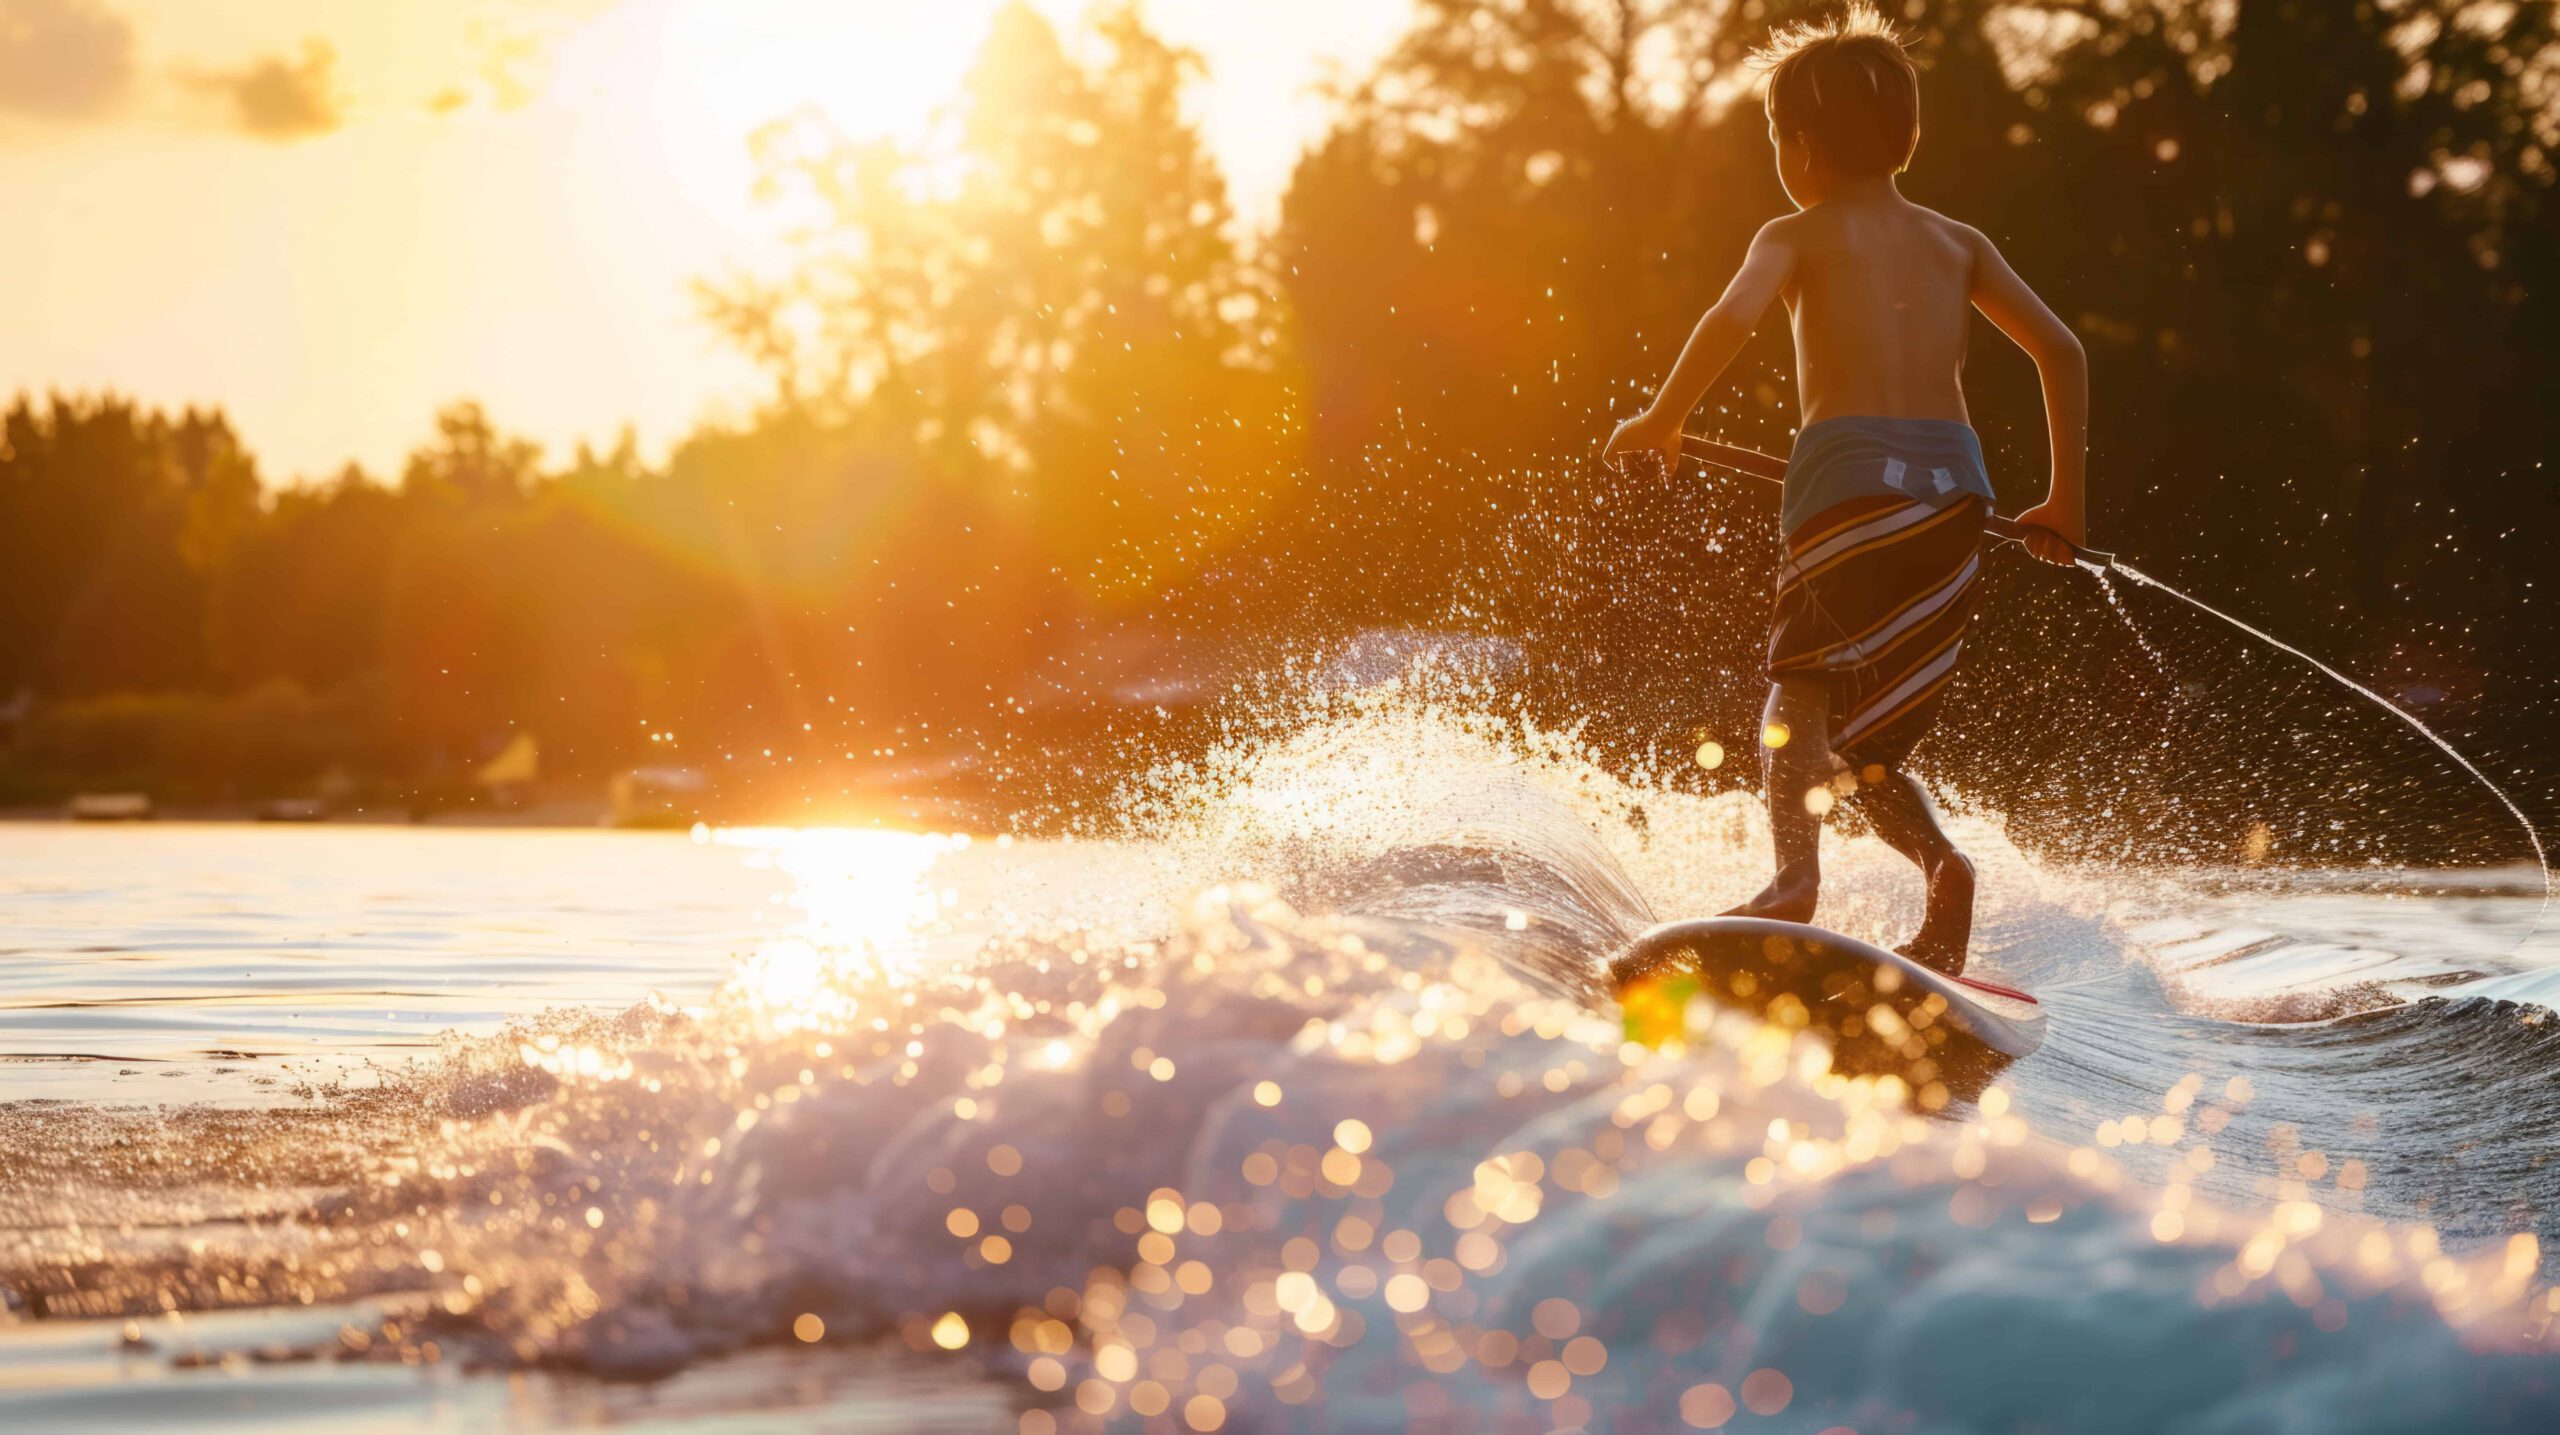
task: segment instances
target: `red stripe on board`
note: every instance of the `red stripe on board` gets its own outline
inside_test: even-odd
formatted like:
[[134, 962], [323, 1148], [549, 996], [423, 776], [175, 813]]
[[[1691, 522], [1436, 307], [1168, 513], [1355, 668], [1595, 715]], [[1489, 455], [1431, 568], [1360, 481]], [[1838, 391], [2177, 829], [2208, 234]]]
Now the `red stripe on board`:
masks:
[[1958, 975], [1951, 979], [1966, 986], [2001, 996], [2026, 1002], [2031, 1005], [2040, 1005], [2037, 999], [2028, 993], [1984, 980]]

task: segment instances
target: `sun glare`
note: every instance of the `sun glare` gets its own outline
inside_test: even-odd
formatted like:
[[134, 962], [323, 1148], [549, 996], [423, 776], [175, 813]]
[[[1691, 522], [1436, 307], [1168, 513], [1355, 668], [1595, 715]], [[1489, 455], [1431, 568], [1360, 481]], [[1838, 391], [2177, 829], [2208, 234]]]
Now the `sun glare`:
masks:
[[558, 59], [558, 97], [604, 133], [595, 134], [633, 184], [673, 184], [689, 204], [739, 235], [769, 232], [775, 219], [754, 203], [754, 170], [748, 140], [768, 123], [811, 111], [850, 136], [920, 135], [960, 87], [994, 6], [977, 0], [937, 7], [820, 0], [643, 0], [611, 11], [563, 42]]
[[658, 30], [658, 59], [671, 86], [695, 94], [704, 114], [732, 133], [753, 128], [793, 108], [813, 105], [851, 133], [895, 132], [916, 128], [954, 93], [985, 30], [990, 6], [980, 3], [922, 6], [807, 0], [681, 0], [668, 6]]
[[968, 845], [967, 837], [835, 829], [744, 828], [719, 830], [710, 840], [746, 851], [749, 862], [770, 866], [793, 880], [786, 902], [800, 910], [802, 920], [741, 963], [741, 974], [762, 1007], [779, 1014], [824, 1003], [851, 973], [908, 972], [924, 957], [923, 933], [942, 911], [944, 899], [926, 880], [942, 855]]

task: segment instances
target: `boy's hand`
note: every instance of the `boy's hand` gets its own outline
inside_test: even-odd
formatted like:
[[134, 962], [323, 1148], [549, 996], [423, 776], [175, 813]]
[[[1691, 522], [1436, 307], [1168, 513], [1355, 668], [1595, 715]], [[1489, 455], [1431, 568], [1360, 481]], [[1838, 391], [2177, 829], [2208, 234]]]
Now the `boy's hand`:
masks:
[[2062, 505], [2050, 500], [2018, 515], [2013, 521], [2022, 531], [2023, 546], [2037, 559], [2061, 566], [2072, 566], [2076, 561], [2073, 548], [2086, 545], [2085, 519], [2079, 514], [2067, 511]]
[[1619, 423], [1604, 449], [1602, 459], [1625, 473], [1629, 457], [1650, 454], [1658, 456], [1657, 476], [1666, 478], [1676, 471], [1681, 436], [1678, 416], [1664, 416], [1649, 408]]

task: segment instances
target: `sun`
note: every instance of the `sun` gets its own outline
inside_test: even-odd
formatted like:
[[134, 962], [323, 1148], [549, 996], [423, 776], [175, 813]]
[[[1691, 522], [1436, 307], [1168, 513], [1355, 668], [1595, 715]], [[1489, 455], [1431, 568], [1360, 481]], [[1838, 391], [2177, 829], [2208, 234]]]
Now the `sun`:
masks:
[[754, 179], [749, 140], [761, 127], [796, 113], [816, 112], [849, 137], [919, 137], [959, 90], [1000, 0], [946, 0], [933, 6], [872, 0], [628, 0], [585, 25], [559, 48], [557, 93], [562, 103], [580, 110], [597, 141], [610, 147], [617, 170], [675, 187], [695, 210], [749, 235], [767, 226], [752, 203]]
[[793, 108], [815, 107], [851, 134], [895, 132], [919, 127], [954, 94], [997, 6], [994, 0], [960, 0], [931, 5], [864, 0], [664, 0], [656, 48], [662, 72], [671, 86], [688, 92], [708, 118], [733, 131], [749, 130]]

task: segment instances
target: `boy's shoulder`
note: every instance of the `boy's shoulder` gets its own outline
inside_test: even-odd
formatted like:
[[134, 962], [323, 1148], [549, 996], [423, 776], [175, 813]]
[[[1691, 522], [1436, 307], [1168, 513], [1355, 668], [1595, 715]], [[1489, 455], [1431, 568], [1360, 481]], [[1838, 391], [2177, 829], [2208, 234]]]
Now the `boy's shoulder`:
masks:
[[1813, 208], [1793, 210], [1773, 217], [1763, 223], [1755, 235], [1755, 241], [1762, 242], [1786, 243], [1794, 241], [1814, 231], [1818, 226], [1815, 222], [1820, 206]]
[[1971, 247], [1989, 246], [1990, 241], [1978, 228], [1927, 206], [1914, 203], [1909, 206], [1920, 219], [1942, 233]]
[[1976, 261], [1997, 250], [1979, 229], [1934, 209], [1902, 200], [1886, 212], [1887, 223], [1877, 224], [1877, 212], [1824, 203], [1773, 219], [1762, 228], [1760, 240], [1795, 255], [1852, 254], [1918, 244], [1954, 259]]
[[[1876, 211], [1869, 207], [1862, 215], [1856, 207], [1835, 203], [1826, 203], [1778, 216], [1763, 224], [1762, 233], [1776, 239], [1797, 239], [1851, 228]], [[1897, 197], [1889, 211], [1900, 220], [1972, 242], [1988, 243], [1978, 229], [1928, 206]]]

